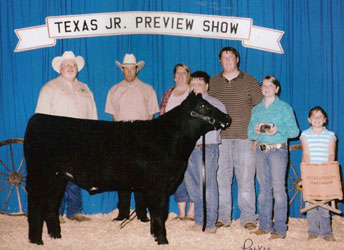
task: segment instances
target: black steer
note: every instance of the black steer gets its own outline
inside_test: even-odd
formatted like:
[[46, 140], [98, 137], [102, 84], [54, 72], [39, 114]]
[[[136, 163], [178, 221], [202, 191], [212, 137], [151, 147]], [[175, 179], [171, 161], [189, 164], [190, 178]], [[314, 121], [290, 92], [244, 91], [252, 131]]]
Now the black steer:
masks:
[[77, 119], [40, 114], [36, 114], [31, 117], [27, 126], [24, 141], [24, 151], [27, 167], [27, 177], [29, 240], [33, 243], [43, 244], [42, 237], [43, 222], [46, 222], [49, 235], [53, 238], [61, 238], [58, 214], [59, 206], [65, 191], [66, 181], [72, 181], [92, 194], [110, 190], [137, 190], [144, 191], [150, 213], [151, 223], [150, 232], [159, 244], [167, 244], [165, 224], [168, 215], [169, 203], [169, 196], [174, 193], [177, 187], [182, 181], [189, 157], [198, 138], [210, 130], [219, 129], [224, 129], [229, 126], [231, 121], [230, 117], [211, 105], [200, 96], [191, 93], [182, 104], [156, 119], [149, 121], [117, 122]]

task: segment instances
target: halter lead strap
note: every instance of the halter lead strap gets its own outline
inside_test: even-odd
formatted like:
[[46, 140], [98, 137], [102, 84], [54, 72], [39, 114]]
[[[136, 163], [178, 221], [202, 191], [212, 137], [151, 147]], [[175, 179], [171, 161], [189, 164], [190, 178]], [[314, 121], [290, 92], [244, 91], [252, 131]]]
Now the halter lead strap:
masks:
[[[202, 137], [202, 166], [203, 164], [202, 173], [202, 177], [203, 203], [203, 220], [202, 231], [204, 232], [206, 227], [207, 219], [207, 215], [206, 196], [206, 155], [205, 148], [206, 144], [205, 139], [205, 134], [203, 134]], [[192, 117], [199, 118], [206, 121], [215, 127], [215, 119], [208, 117], [210, 116], [205, 116], [198, 113], [194, 111], [191, 111], [190, 114]]]
[[202, 152], [202, 161], [203, 165], [202, 172], [202, 178], [203, 202], [203, 222], [202, 231], [204, 232], [206, 227], [207, 219], [207, 215], [206, 196], [206, 155], [205, 146], [206, 148], [205, 134], [203, 134], [202, 139], [202, 145], [203, 143]]

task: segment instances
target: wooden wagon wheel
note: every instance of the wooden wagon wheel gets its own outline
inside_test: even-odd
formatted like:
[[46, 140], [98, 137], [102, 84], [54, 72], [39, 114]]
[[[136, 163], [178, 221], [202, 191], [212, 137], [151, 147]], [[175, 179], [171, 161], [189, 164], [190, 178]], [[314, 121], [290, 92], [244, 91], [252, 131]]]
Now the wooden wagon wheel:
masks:
[[[292, 205], [292, 204], [297, 196], [300, 195], [299, 204], [299, 217], [301, 214], [300, 210], [301, 211], [303, 203], [302, 183], [301, 177], [300, 176], [296, 170], [296, 169], [292, 161], [290, 160], [289, 162], [290, 170], [288, 175], [287, 186], [288, 193], [290, 194], [289, 206]], [[302, 148], [300, 144], [296, 144], [298, 145], [292, 145], [288, 148], [290, 152], [297, 150], [302, 150]]]
[[23, 199], [27, 200], [26, 199], [27, 192], [24, 186], [26, 179], [26, 170], [24, 162], [23, 147], [24, 139], [9, 139], [0, 142], [0, 213], [14, 215], [24, 215], [23, 206]]

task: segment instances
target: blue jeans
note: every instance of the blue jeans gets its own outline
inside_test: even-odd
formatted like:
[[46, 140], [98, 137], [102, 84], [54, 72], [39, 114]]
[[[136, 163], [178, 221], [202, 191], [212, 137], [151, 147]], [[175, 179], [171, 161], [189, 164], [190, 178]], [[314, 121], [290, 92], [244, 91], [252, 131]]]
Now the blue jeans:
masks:
[[217, 173], [217, 177], [219, 193], [219, 199], [218, 220], [227, 225], [231, 225], [232, 201], [232, 188], [233, 170], [235, 173], [238, 185], [238, 204], [241, 212], [240, 217], [240, 224], [244, 225], [247, 223], [252, 223], [256, 224], [256, 201], [254, 181], [255, 175], [255, 158], [252, 147], [253, 143], [248, 139], [222, 139], [222, 144], [219, 145], [219, 168]]
[[189, 196], [188, 191], [186, 187], [185, 180], [183, 179], [182, 183], [179, 185], [174, 195], [174, 198], [175, 202], [179, 203], [182, 202], [191, 202], [191, 200]]
[[[286, 225], [287, 217], [287, 212], [288, 206], [285, 180], [286, 178], [286, 172], [288, 160], [288, 156], [287, 145], [279, 149], [272, 149], [264, 153], [258, 147], [256, 153], [256, 159], [257, 175], [260, 191], [258, 200], [259, 204], [259, 228], [267, 232], [276, 232], [286, 237], [287, 223]], [[272, 214], [274, 214], [274, 224], [272, 220]]]
[[81, 213], [82, 205], [81, 191], [80, 187], [75, 184], [72, 182], [68, 181], [67, 184], [65, 193], [60, 205], [59, 211], [59, 215], [63, 216], [65, 208], [65, 203], [67, 206], [67, 211], [66, 216], [69, 218], [75, 215], [76, 214]]
[[[204, 216], [203, 207], [203, 192], [202, 173], [203, 169], [202, 152], [202, 147], [198, 147], [193, 150], [188, 162], [188, 166], [185, 175], [185, 183], [191, 199], [194, 203], [194, 217], [195, 223], [199, 225], [203, 225]], [[217, 144], [212, 144], [205, 147], [206, 163], [205, 161], [206, 169], [206, 211], [207, 215], [206, 228], [214, 228], [217, 219], [218, 201], [218, 190], [216, 178], [216, 174], [218, 167], [218, 162], [219, 150]]]
[[308, 226], [309, 226], [308, 230], [308, 234], [316, 235], [322, 237], [330, 236], [332, 235], [330, 214], [329, 210], [325, 209], [321, 207], [317, 207], [308, 211], [307, 214]]

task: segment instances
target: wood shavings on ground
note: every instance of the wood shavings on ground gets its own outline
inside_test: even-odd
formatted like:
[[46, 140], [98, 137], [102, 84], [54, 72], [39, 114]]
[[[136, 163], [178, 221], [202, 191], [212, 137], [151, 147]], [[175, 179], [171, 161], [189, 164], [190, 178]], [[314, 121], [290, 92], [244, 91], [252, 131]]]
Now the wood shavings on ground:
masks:
[[173, 220], [176, 214], [170, 212], [168, 221], [166, 222], [167, 236], [169, 243], [168, 245], [157, 245], [150, 233], [150, 223], [143, 223], [136, 219], [133, 220], [122, 229], [120, 229], [120, 222], [115, 222], [111, 220], [117, 215], [117, 209], [113, 213], [92, 215], [90, 217], [92, 221], [80, 222], [65, 219], [66, 223], [61, 224], [62, 235], [62, 239], [51, 239], [47, 233], [46, 225], [44, 223], [43, 236], [44, 246], [39, 246], [28, 242], [28, 225], [26, 216], [11, 216], [0, 214], [0, 250], [29, 250], [33, 249], [48, 250], [111, 250], [117, 249], [144, 250], [154, 250], [185, 249], [190, 250], [194, 249], [201, 250], [252, 250], [256, 249], [265, 250], [307, 250], [335, 250], [344, 249], [344, 218], [339, 216], [333, 216], [332, 223], [333, 230], [336, 241], [332, 242], [328, 242], [320, 238], [312, 240], [307, 240], [307, 221], [303, 219], [289, 218], [287, 235], [286, 239], [269, 240], [269, 235], [257, 236], [252, 234], [244, 228], [240, 226], [239, 220], [235, 220], [229, 228], [219, 228], [215, 234], [209, 234], [193, 230], [194, 221]]

